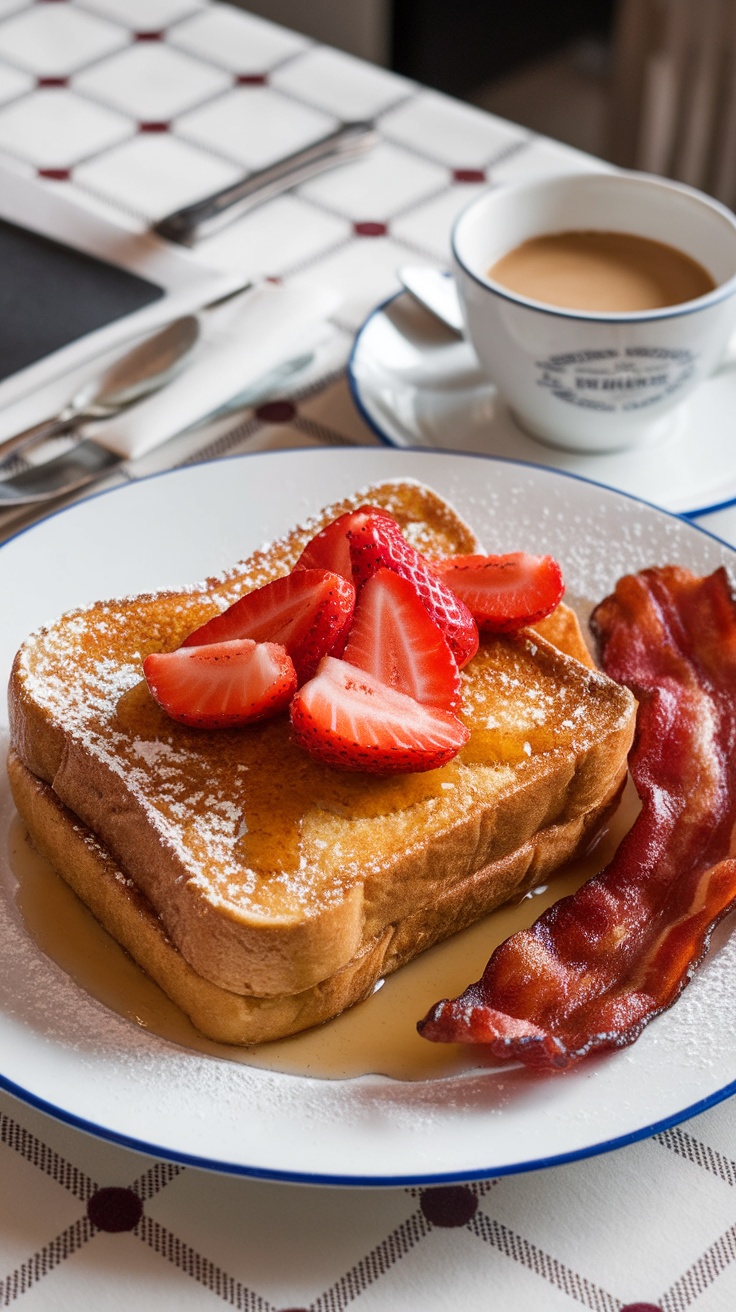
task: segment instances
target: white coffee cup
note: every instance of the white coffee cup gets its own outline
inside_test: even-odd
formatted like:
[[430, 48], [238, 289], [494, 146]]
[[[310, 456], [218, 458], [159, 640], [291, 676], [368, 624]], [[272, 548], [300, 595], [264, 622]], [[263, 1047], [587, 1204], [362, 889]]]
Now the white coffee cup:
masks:
[[[468, 333], [483, 366], [526, 431], [552, 445], [589, 452], [619, 450], [666, 434], [690, 392], [719, 365], [736, 324], [736, 216], [721, 204], [694, 189], [648, 174], [617, 172], [553, 176], [500, 186], [483, 194], [460, 215], [452, 234], [453, 263]], [[555, 232], [586, 230], [623, 231], [671, 245], [693, 258], [710, 273], [716, 288], [697, 299], [657, 309], [628, 313], [596, 312], [559, 307], [512, 292], [487, 274], [500, 257], [530, 238]]]

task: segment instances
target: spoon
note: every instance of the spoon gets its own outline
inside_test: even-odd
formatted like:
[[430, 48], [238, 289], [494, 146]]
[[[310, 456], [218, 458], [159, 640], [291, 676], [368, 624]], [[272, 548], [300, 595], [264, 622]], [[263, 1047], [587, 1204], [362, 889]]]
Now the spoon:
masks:
[[449, 272], [426, 266], [403, 266], [398, 271], [398, 277], [406, 291], [418, 302], [456, 335], [463, 336], [464, 330], [462, 313], [455, 280]]
[[[72, 448], [40, 464], [35, 464], [9, 477], [0, 479], [0, 512], [25, 506], [47, 503], [59, 497], [75, 493], [108, 475], [123, 462], [124, 457], [103, 447], [91, 438], [77, 442]], [[310, 365], [314, 359], [314, 351], [307, 351], [277, 366], [231, 400], [204, 417], [191, 427], [202, 427], [246, 407], [261, 403], [280, 391], [284, 383]]]
[[137, 401], [159, 389], [171, 380], [199, 337], [200, 325], [195, 315], [188, 315], [176, 320], [139, 343], [98, 377], [85, 383], [58, 414], [0, 442], [0, 465], [10, 456], [54, 436], [67, 433], [90, 421], [111, 418]]

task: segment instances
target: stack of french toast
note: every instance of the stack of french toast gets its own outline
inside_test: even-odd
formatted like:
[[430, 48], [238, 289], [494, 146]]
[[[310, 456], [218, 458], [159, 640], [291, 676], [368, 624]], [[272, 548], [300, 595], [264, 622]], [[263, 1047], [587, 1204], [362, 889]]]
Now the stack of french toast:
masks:
[[[282, 662], [278, 700], [243, 724], [221, 707], [187, 715], [170, 704], [172, 653], [203, 651], [236, 603], [277, 579], [288, 578], [320, 532], [366, 504], [391, 519], [413, 550], [434, 563], [480, 552], [479, 543], [450, 505], [419, 483], [395, 482], [364, 489], [217, 578], [170, 592], [109, 601], [67, 614], [27, 639], [16, 657], [10, 684], [11, 738], [9, 772], [15, 800], [35, 845], [117, 940], [208, 1037], [241, 1046], [280, 1038], [329, 1019], [370, 994], [380, 979], [419, 953], [542, 882], [588, 847], [621, 794], [636, 708], [631, 694], [593, 667], [573, 612], [562, 603], [545, 619], [514, 632], [481, 633], [475, 654], [455, 663], [445, 715], [454, 749], [437, 757], [402, 748], [403, 763], [392, 769], [382, 756], [314, 741], [310, 695], [325, 663], [292, 675]], [[344, 671], [347, 656], [370, 643], [374, 611], [360, 640], [347, 624], [325, 659]]]

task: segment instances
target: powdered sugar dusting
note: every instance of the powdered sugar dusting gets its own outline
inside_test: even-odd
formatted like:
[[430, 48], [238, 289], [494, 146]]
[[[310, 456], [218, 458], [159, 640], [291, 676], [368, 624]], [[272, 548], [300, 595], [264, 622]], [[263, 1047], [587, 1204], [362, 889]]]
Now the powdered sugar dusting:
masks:
[[[174, 647], [209, 613], [289, 568], [315, 531], [348, 506], [375, 498], [405, 522], [407, 513], [422, 516], [426, 492], [401, 484], [359, 492], [277, 543], [257, 550], [246, 565], [182, 592], [95, 605], [37, 633], [22, 652], [18, 676], [26, 693], [82, 752], [124, 783], [131, 799], [175, 856], [190, 888], [205, 893], [213, 906], [269, 906], [275, 915], [334, 903], [338, 886], [359, 877], [366, 865], [365, 843], [353, 850], [346, 834], [351, 808], [346, 805], [344, 823], [335, 809], [329, 843], [316, 834], [316, 846], [306, 854], [302, 849], [285, 866], [280, 852], [266, 890], [260, 887], [245, 838], [253, 832], [239, 779], [259, 761], [247, 756], [254, 734], [202, 735], [173, 724], [141, 692], [142, 659], [148, 651]], [[435, 499], [432, 503], [434, 530], [415, 524], [416, 539], [458, 549], [474, 544], [471, 534]], [[373, 873], [394, 859], [390, 850], [371, 852], [367, 865]], [[342, 866], [339, 879], [335, 880], [333, 852], [339, 853]], [[276, 796], [275, 805], [282, 808], [287, 798]], [[275, 742], [276, 758], [285, 743]]]
[[[238, 1169], [392, 1179], [455, 1172], [478, 1174], [564, 1154], [590, 1151], [630, 1134], [651, 1133], [651, 1127], [715, 1095], [736, 1078], [732, 1020], [736, 998], [736, 962], [731, 942], [705, 966], [672, 1010], [655, 1021], [635, 1046], [558, 1080], [531, 1082], [514, 1073], [485, 1075], [436, 1087], [370, 1080], [340, 1085], [276, 1075], [182, 1052], [121, 1020], [85, 996], [29, 942], [16, 916], [11, 876], [4, 865], [0, 927], [0, 1033], [3, 1076], [30, 1097], [53, 1102], [63, 1115], [79, 1118], [116, 1137], [144, 1140], [154, 1151], [195, 1156]], [[702, 573], [734, 558], [731, 551], [686, 524], [578, 481], [481, 459], [403, 453], [313, 451], [243, 461], [238, 496], [227, 507], [229, 540], [238, 542], [243, 517], [257, 521], [274, 488], [293, 487], [291, 510], [310, 510], [369, 477], [415, 475], [444, 492], [477, 529], [488, 550], [549, 550], [561, 557], [571, 595], [582, 610], [601, 598], [621, 572], [672, 559]], [[199, 533], [217, 538], [223, 518], [222, 497], [209, 506], [202, 490], [232, 487], [238, 466], [229, 460], [220, 471], [196, 470], [158, 481], [157, 506], [174, 545], [182, 522], [192, 532], [185, 492], [196, 485]], [[32, 573], [32, 534], [11, 552], [0, 552], [0, 580], [12, 596], [22, 563], [39, 599], [39, 615], [56, 613], [59, 598], [45, 584], [45, 564]], [[127, 488], [116, 515], [116, 494], [106, 498], [103, 532], [109, 528], [111, 555], [127, 535], [131, 499], [147, 491]], [[42, 526], [44, 550], [68, 554], [72, 518], [65, 515]], [[2, 793], [2, 849], [7, 851], [8, 791]], [[5, 638], [6, 669], [14, 652]], [[176, 569], [175, 546], [168, 569]]]

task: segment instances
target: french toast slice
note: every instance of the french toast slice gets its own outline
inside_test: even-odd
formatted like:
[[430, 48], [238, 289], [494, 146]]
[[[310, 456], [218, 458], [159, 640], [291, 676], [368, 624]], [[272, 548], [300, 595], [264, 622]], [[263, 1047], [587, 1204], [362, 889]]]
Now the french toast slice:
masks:
[[545, 881], [557, 869], [585, 852], [606, 815], [618, 802], [619, 787], [603, 808], [542, 831], [514, 852], [476, 872], [442, 893], [436, 903], [411, 912], [364, 943], [353, 958], [326, 979], [298, 993], [260, 997], [229, 991], [197, 974], [173, 944], [154, 908], [89, 829], [60, 802], [52, 788], [32, 774], [11, 749], [8, 770], [14, 801], [38, 852], [60, 874], [110, 934], [182, 1010], [204, 1035], [218, 1042], [246, 1046], [284, 1038], [329, 1020], [371, 995], [379, 981], [427, 949], [478, 920], [504, 902]]
[[514, 638], [489, 638], [463, 673], [463, 716], [471, 729], [471, 740], [454, 762], [423, 775], [376, 777], [331, 771], [295, 746], [285, 717], [243, 729], [209, 733], [174, 724], [152, 700], [141, 680], [141, 663], [147, 652], [174, 648], [198, 625], [246, 591], [288, 571], [313, 533], [346, 510], [369, 501], [390, 510], [417, 547], [434, 556], [478, 550], [473, 535], [445, 502], [419, 484], [399, 483], [369, 489], [335, 507], [222, 577], [186, 590], [104, 603], [68, 615], [30, 638], [18, 652], [11, 679], [11, 777], [18, 806], [37, 845], [125, 947], [210, 1036], [247, 1044], [290, 1033], [335, 1014], [367, 993], [380, 975], [536, 883], [585, 846], [621, 786], [635, 719], [631, 694], [531, 631]]

